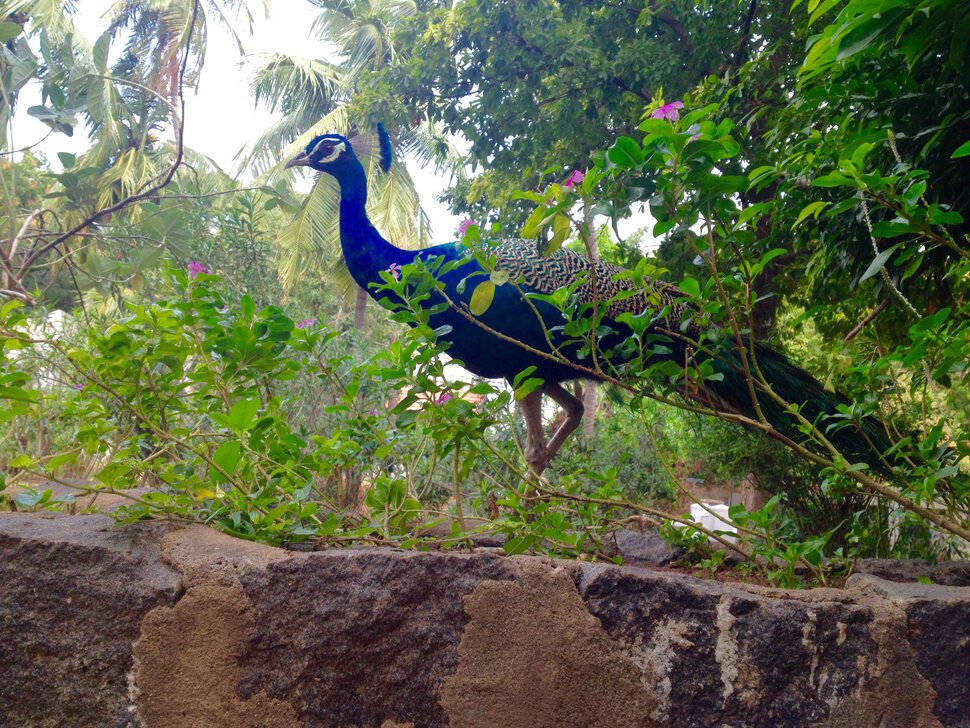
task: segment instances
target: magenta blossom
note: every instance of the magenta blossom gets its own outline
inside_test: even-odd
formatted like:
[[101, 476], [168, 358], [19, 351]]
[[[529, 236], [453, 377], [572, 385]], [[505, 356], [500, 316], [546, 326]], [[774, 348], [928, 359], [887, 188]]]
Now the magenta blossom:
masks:
[[473, 226], [479, 224], [474, 219], [468, 218], [461, 222], [458, 229], [458, 235], [463, 238], [466, 234], [469, 228]]
[[194, 260], [190, 260], [187, 267], [191, 277], [194, 278], [201, 274], [211, 274], [211, 271], [204, 265]]
[[316, 324], [317, 320], [315, 317], [311, 317], [296, 324], [296, 328], [301, 329], [306, 329], [311, 327]]
[[436, 400], [436, 404], [440, 405], [444, 405], [452, 399], [454, 398], [451, 392], [443, 392]]
[[675, 101], [662, 105], [650, 114], [650, 118], [662, 119], [674, 122], [678, 121], [680, 117], [679, 110], [685, 107], [682, 101]]
[[584, 181], [585, 175], [581, 170], [573, 170], [562, 186], [567, 189], [573, 189]]
[[78, 383], [74, 385], [75, 390], [79, 391], [83, 391], [85, 387], [85, 385], [81, 383]]
[[396, 281], [400, 279], [401, 272], [402, 270], [402, 266], [393, 262], [386, 270]]

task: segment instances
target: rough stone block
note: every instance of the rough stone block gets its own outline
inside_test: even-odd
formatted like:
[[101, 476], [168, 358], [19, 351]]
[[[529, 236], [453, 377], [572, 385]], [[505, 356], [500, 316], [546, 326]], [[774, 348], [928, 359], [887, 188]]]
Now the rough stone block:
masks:
[[300, 554], [242, 542], [201, 527], [154, 522], [116, 528], [107, 517], [0, 514], [0, 726], [282, 727], [427, 727], [822, 726], [866, 727], [970, 726], [970, 587], [894, 583], [868, 572], [851, 578], [846, 588], [793, 591], [719, 584], [667, 571], [578, 563], [496, 553], [412, 552], [364, 548]]

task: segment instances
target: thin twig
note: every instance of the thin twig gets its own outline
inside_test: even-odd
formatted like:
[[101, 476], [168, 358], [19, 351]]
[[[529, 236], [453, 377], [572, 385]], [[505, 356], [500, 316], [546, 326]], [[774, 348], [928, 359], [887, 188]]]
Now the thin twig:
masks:
[[888, 306], [888, 299], [883, 299], [872, 312], [865, 317], [844, 337], [843, 342], [846, 344], [853, 340], [856, 336]]

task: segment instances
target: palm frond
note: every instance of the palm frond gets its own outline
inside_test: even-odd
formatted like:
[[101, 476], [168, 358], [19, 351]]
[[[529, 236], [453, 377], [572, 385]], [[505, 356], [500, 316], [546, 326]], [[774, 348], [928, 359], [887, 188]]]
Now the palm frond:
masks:
[[293, 175], [293, 172], [283, 170], [285, 162], [303, 148], [316, 136], [337, 130], [346, 132], [350, 123], [349, 107], [342, 106], [333, 110], [310, 126], [292, 142], [285, 146], [281, 153], [276, 158], [274, 164], [259, 175], [256, 180], [265, 181], [281, 174]]
[[[369, 183], [368, 214], [372, 222], [386, 236], [389, 241], [400, 247], [407, 248], [419, 247], [428, 242], [421, 237], [422, 231], [427, 231], [429, 227], [427, 217], [421, 208], [419, 198], [412, 179], [405, 165], [401, 163], [393, 164], [389, 173], [385, 174], [378, 171], [378, 163], [375, 155], [371, 155], [369, 159], [362, 160], [367, 171]], [[418, 221], [423, 217], [423, 223]]]
[[279, 255], [278, 270], [283, 287], [290, 290], [297, 285], [306, 274], [327, 275], [331, 262], [341, 259], [338, 228], [339, 216], [339, 196], [336, 184], [330, 177], [321, 174], [294, 219], [281, 230], [276, 240]]
[[463, 180], [465, 176], [464, 159], [460, 151], [446, 134], [430, 121], [425, 121], [401, 134], [398, 143], [401, 152], [412, 156], [423, 166], [431, 164], [438, 173], [449, 172], [454, 180]]
[[58, 39], [70, 34], [76, 34], [73, 17], [77, 7], [77, 0], [8, 0], [4, 4], [4, 13], [8, 15], [16, 13], [24, 13], [30, 17], [31, 25], [31, 33], [41, 28], [53, 38]]
[[263, 18], [269, 18], [269, 0], [261, 0], [257, 3], [252, 3], [247, 0], [228, 0], [224, 3], [220, 3], [215, 0], [209, 0], [208, 4], [212, 14], [230, 34], [241, 54], [245, 53], [242, 40], [235, 28], [233, 20], [228, 17], [227, 9], [231, 9], [237, 19], [241, 19], [245, 25], [247, 34], [251, 36], [253, 32], [255, 13], [250, 5], [257, 4], [261, 7]]
[[301, 107], [314, 108], [319, 113], [333, 105], [338, 95], [343, 91], [346, 72], [338, 66], [318, 59], [306, 59], [279, 53], [265, 53], [253, 55], [250, 88], [257, 104], [261, 103], [272, 112], [291, 113]]

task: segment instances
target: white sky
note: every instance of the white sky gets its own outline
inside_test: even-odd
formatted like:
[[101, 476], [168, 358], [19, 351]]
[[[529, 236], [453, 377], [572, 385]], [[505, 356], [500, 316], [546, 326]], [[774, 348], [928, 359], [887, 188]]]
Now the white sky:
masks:
[[[228, 173], [235, 174], [237, 166], [236, 154], [273, 122], [274, 116], [262, 108], [256, 108], [250, 94], [244, 60], [227, 31], [213, 22], [209, 29], [206, 59], [197, 93], [189, 92], [186, 97], [185, 126], [185, 142], [187, 146], [210, 157]], [[302, 57], [323, 57], [328, 50], [322, 43], [309, 37], [310, 28], [317, 11], [303, 0], [277, 0], [271, 3], [271, 17], [256, 19], [253, 36], [242, 40], [246, 54], [281, 52]], [[460, 220], [436, 199], [448, 184], [447, 176], [437, 174], [431, 167], [421, 169], [412, 159], [408, 164], [423, 206], [431, 221], [433, 244], [454, 240]], [[49, 128], [24, 112], [28, 107], [39, 103], [39, 86], [22, 93], [13, 130], [13, 149], [33, 144], [48, 134]], [[82, 0], [74, 21], [92, 44], [106, 23], [100, 18], [111, 4], [110, 0]], [[77, 153], [89, 146], [84, 128], [79, 128], [71, 139], [62, 134], [51, 134], [38, 148], [56, 167], [58, 151]], [[645, 217], [636, 216], [620, 223], [621, 234], [628, 235], [649, 222]]]
[[[273, 122], [275, 117], [264, 109], [256, 107], [249, 93], [248, 77], [236, 44], [225, 29], [214, 24], [209, 28], [206, 61], [202, 71], [198, 93], [188, 92], [185, 101], [185, 145], [210, 157], [230, 175], [237, 172], [236, 154]], [[256, 19], [253, 36], [242, 40], [246, 54], [281, 52], [303, 57], [319, 57], [328, 50], [320, 42], [308, 36], [316, 12], [308, 3], [296, 0], [272, 2], [271, 17]], [[448, 183], [448, 178], [410, 162], [408, 166], [415, 180], [421, 203], [431, 221], [434, 243], [454, 241], [459, 221], [437, 198]], [[34, 144], [48, 134], [49, 127], [25, 113], [27, 108], [40, 102], [40, 88], [36, 85], [21, 94], [13, 130], [13, 149]], [[37, 149], [45, 154], [54, 166], [58, 166], [57, 152], [79, 153], [89, 145], [84, 128], [78, 128], [73, 137], [52, 133]], [[107, 0], [84, 0], [75, 19], [81, 31], [92, 44], [105, 24], [100, 17], [112, 3]]]

